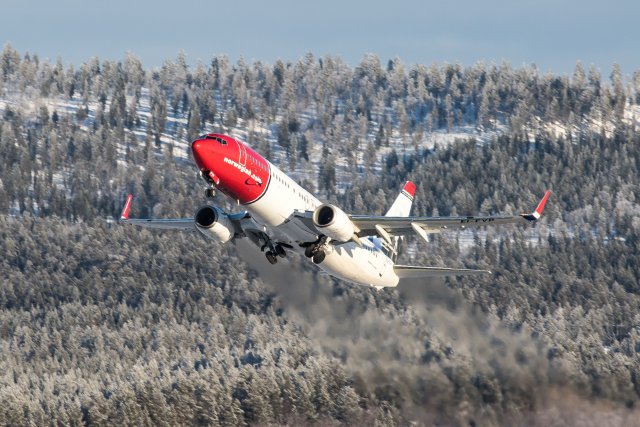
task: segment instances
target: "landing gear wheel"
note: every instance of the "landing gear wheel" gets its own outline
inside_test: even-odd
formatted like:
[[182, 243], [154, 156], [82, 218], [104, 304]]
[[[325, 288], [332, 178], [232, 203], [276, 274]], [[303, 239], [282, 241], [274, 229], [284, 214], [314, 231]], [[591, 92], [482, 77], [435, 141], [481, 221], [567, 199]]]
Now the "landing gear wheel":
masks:
[[275, 251], [278, 256], [282, 258], [285, 258], [286, 256], [286, 252], [284, 248], [279, 244], [275, 246]]
[[321, 250], [322, 251], [318, 251], [315, 255], [314, 254], [312, 259], [315, 264], [319, 264], [324, 261], [324, 260], [326, 256], [325, 252]]
[[313, 257], [315, 252], [316, 252], [316, 248], [315, 245], [310, 245], [305, 248], [305, 255], [307, 258], [311, 258]]
[[265, 253], [265, 255], [270, 264], [276, 264], [277, 262], [277, 257], [273, 252], [269, 251]]
[[208, 198], [213, 198], [215, 195], [215, 190], [212, 188], [207, 188], [205, 191], [205, 197]]

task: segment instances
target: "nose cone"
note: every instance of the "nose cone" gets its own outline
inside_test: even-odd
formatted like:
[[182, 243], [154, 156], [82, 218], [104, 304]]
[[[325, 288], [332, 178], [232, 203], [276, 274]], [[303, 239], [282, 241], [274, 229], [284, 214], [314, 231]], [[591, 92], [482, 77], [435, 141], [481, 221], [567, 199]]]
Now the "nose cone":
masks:
[[200, 170], [204, 170], [208, 169], [207, 166], [208, 160], [211, 156], [210, 147], [209, 148], [210, 143], [208, 140], [202, 139], [198, 139], [192, 142], [192, 152], [196, 163]]

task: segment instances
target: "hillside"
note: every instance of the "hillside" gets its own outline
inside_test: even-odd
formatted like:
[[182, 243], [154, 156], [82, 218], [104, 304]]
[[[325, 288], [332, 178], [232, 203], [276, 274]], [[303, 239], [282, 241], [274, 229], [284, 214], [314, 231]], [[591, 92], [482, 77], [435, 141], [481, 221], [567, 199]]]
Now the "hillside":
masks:
[[[145, 70], [135, 57], [65, 66], [5, 47], [0, 58], [0, 224], [2, 261], [0, 283], [0, 421], [7, 425], [43, 424], [224, 425], [249, 424], [391, 425], [424, 424], [538, 425], [634, 425], [640, 396], [640, 220], [638, 106], [640, 99], [640, 74], [626, 80], [615, 66], [607, 82], [598, 71], [577, 66], [573, 76], [539, 75], [535, 68], [514, 69], [507, 65], [405, 65], [396, 59], [383, 66], [377, 57], [367, 56], [353, 69], [336, 58], [306, 56], [294, 64], [231, 63], [223, 57], [190, 68], [182, 55], [156, 70]], [[490, 268], [493, 276], [405, 284], [397, 290], [376, 291], [331, 280], [297, 259], [273, 269], [249, 247], [219, 246], [193, 236], [112, 226], [105, 218], [117, 215], [127, 191], [136, 195], [133, 215], [186, 216], [205, 200], [187, 149], [190, 138], [214, 130], [241, 137], [305, 186], [354, 213], [382, 213], [407, 178], [417, 183], [415, 215], [515, 212], [529, 210], [548, 186], [555, 192], [538, 227], [439, 235], [428, 245], [413, 238], [403, 247], [403, 259], [412, 263]], [[230, 212], [238, 208], [219, 197], [215, 202]]]

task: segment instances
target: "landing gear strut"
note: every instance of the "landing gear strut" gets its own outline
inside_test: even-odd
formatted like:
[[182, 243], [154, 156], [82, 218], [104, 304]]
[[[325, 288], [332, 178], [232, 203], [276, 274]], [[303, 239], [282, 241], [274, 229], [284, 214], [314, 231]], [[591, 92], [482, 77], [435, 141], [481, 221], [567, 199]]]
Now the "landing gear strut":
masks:
[[311, 245], [306, 247], [305, 250], [305, 256], [308, 258], [312, 258], [315, 252], [317, 252], [317, 249], [315, 244], [313, 244]]
[[213, 198], [216, 194], [215, 185], [219, 183], [219, 179], [214, 180], [215, 176], [211, 171], [201, 171], [197, 174], [207, 183], [207, 187], [205, 190], [205, 198]]
[[286, 257], [286, 252], [282, 246], [283, 245], [278, 244], [276, 245], [275, 246], [275, 252], [279, 257], [284, 258]]

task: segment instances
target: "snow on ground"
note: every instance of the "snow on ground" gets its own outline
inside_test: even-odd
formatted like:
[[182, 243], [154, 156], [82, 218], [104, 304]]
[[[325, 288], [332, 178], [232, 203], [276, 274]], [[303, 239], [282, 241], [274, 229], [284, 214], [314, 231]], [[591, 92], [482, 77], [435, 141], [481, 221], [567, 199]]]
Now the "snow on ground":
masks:
[[[432, 149], [436, 146], [443, 147], [458, 141], [476, 140], [480, 143], [485, 143], [508, 131], [508, 126], [498, 124], [495, 128], [481, 131], [474, 125], [457, 126], [449, 131], [440, 129], [431, 132], [426, 132], [415, 142], [415, 136], [400, 134], [395, 127], [389, 138], [389, 144], [380, 148], [377, 152], [377, 160], [372, 171], [381, 171], [385, 157], [394, 151], [400, 156], [415, 153], [416, 149]], [[320, 165], [326, 161], [322, 156], [322, 141], [312, 141], [309, 148], [310, 162], [298, 161], [295, 169], [290, 171], [285, 150], [277, 144], [277, 126], [273, 123], [277, 123], [283, 118], [278, 116], [271, 125], [255, 119], [249, 120], [238, 119], [236, 125], [227, 132], [244, 141], [250, 140], [251, 135], [258, 136], [262, 139], [269, 141], [271, 148], [271, 158], [274, 163], [282, 165], [283, 169], [297, 179], [316, 182]], [[9, 108], [18, 109], [35, 118], [42, 107], [46, 107], [50, 114], [55, 110], [59, 114], [76, 115], [77, 111], [85, 105], [88, 109], [88, 118], [80, 125], [87, 129], [93, 121], [100, 106], [97, 101], [84, 103], [78, 96], [70, 99], [62, 96], [41, 98], [36, 94], [12, 92], [5, 89], [0, 101], [0, 113]], [[173, 146], [173, 154], [177, 161], [191, 163], [190, 145], [186, 138], [186, 128], [189, 120], [183, 113], [175, 114], [168, 105], [165, 129], [160, 138], [163, 149], [169, 146]], [[364, 172], [364, 159], [368, 142], [374, 140], [379, 124], [372, 121], [368, 127], [368, 132], [359, 144], [354, 165], [352, 160], [338, 155], [336, 159], [336, 171], [337, 191], [341, 193], [346, 191], [355, 174]], [[148, 88], [143, 88], [138, 103], [136, 114], [140, 124], [132, 130], [138, 142], [142, 143], [146, 140], [151, 118], [150, 93]], [[534, 123], [534, 127], [556, 136], [567, 136], [568, 126], [558, 122], [546, 123]], [[625, 111], [625, 121], [640, 125], [640, 105], [628, 105]], [[590, 117], [585, 120], [590, 130], [610, 132], [613, 125], [606, 122], [605, 127], [597, 117]], [[314, 108], [310, 107], [299, 114], [299, 119], [304, 125], [315, 120]], [[118, 162], [123, 165], [126, 153], [126, 143], [120, 140], [117, 145]], [[219, 111], [224, 111], [223, 103], [217, 94], [216, 105]], [[109, 103], [105, 104], [104, 110], [109, 111]], [[218, 131], [214, 128], [206, 131]], [[132, 99], [127, 98], [128, 105]]]
[[[615, 120], [611, 116], [606, 121], [600, 111], [594, 111], [591, 115], [584, 117], [581, 122], [572, 126], [558, 121], [550, 122], [544, 122], [538, 116], [535, 120], [535, 123], [527, 129], [531, 135], [531, 139], [535, 138], [536, 130], [541, 130], [550, 135], [556, 138], [565, 138], [570, 136], [573, 141], [578, 138], [580, 131], [588, 131], [596, 133], [602, 133], [609, 138], [613, 136], [616, 127]], [[636, 129], [640, 128], [640, 105], [627, 103], [623, 115], [622, 121], [628, 126], [632, 126]]]
[[[375, 173], [383, 170], [384, 160], [393, 150], [401, 157], [415, 153], [417, 149], [431, 149], [446, 146], [458, 141], [476, 140], [480, 143], [486, 143], [509, 131], [506, 125], [496, 125], [493, 129], [480, 130], [474, 125], [456, 126], [449, 131], [442, 129], [424, 133], [416, 140], [414, 135], [400, 134], [396, 127], [388, 137], [389, 144], [377, 150], [377, 159], [372, 169]], [[310, 141], [309, 151], [310, 161], [298, 160], [294, 169], [290, 169], [285, 150], [277, 144], [277, 123], [281, 122], [282, 117], [278, 115], [271, 124], [255, 119], [246, 120], [239, 118], [235, 126], [226, 132], [246, 142], [252, 139], [252, 135], [269, 142], [271, 149], [271, 160], [299, 182], [304, 180], [316, 184], [321, 166], [327, 159], [323, 158], [322, 140]], [[29, 119], [35, 119], [43, 106], [51, 114], [55, 111], [61, 115], [76, 117], [78, 110], [87, 106], [87, 118], [78, 125], [87, 130], [102, 107], [96, 100], [88, 102], [77, 96], [70, 99], [64, 96], [42, 97], [31, 87], [25, 93], [4, 88], [0, 97], [0, 114], [8, 108], [19, 110]], [[174, 112], [167, 104], [167, 115], [164, 130], [160, 137], [162, 149], [155, 152], [160, 157], [167, 147], [172, 146], [174, 158], [180, 163], [191, 164], [190, 143], [186, 138], [188, 119], [185, 114]], [[354, 176], [364, 172], [365, 157], [368, 143], [375, 138], [379, 125], [375, 120], [367, 125], [368, 130], [359, 143], [354, 159], [335, 152], [337, 192], [346, 192]], [[141, 123], [132, 130], [124, 130], [129, 136], [134, 135], [139, 145], [147, 139], [151, 118], [150, 90], [143, 87], [136, 111], [137, 120]], [[568, 135], [568, 125], [558, 122], [543, 123], [539, 121], [531, 125], [530, 134], [543, 131], [559, 137]], [[599, 114], [595, 113], [583, 120], [581, 127], [596, 131], [613, 132], [613, 122], [603, 122]], [[623, 119], [629, 124], [640, 126], [640, 105], [628, 104]], [[311, 106], [298, 115], [303, 128], [315, 120], [315, 108]], [[127, 141], [117, 141], [118, 164], [125, 165]], [[215, 101], [218, 111], [225, 111], [224, 104], [217, 93]], [[221, 131], [217, 126], [209, 125], [207, 132]], [[374, 117], [381, 117], [390, 111], [375, 112]], [[109, 102], [104, 105], [104, 111], [109, 112]], [[575, 135], [577, 129], [571, 129], [571, 136]], [[127, 106], [131, 101], [131, 97], [127, 96]], [[342, 141], [345, 145], [352, 142]]]

